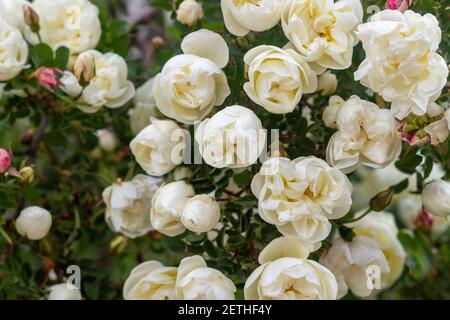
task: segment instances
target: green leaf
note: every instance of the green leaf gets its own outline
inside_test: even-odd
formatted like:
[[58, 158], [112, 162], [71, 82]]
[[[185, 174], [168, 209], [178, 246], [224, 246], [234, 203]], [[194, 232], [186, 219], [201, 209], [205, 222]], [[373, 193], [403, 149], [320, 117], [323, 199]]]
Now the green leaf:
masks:
[[186, 246], [184, 242], [179, 238], [177, 237], [164, 237], [162, 240], [163, 245], [168, 249], [175, 252], [182, 252], [185, 250]]
[[51, 67], [53, 64], [54, 57], [53, 54], [53, 50], [47, 44], [43, 43], [39, 43], [38, 45], [31, 47], [30, 52], [30, 56], [33, 63], [36, 68], [39, 67], [44, 67], [42, 66]]
[[66, 47], [62, 46], [56, 50], [54, 64], [55, 67], [61, 69], [65, 69], [68, 63], [70, 54], [70, 50]]

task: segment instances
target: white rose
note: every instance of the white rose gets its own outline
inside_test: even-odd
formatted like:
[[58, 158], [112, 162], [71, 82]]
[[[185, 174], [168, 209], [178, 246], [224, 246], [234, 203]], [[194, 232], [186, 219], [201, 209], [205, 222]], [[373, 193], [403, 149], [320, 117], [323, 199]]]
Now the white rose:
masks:
[[220, 69], [227, 65], [229, 58], [229, 50], [225, 41], [219, 34], [203, 29], [185, 36], [181, 45], [184, 54], [176, 56], [167, 61], [162, 70], [154, 79], [153, 93], [158, 109], [166, 116], [186, 124], [192, 124], [196, 121], [201, 120], [211, 111], [214, 106], [220, 106], [230, 94], [230, 90], [225, 73]]
[[286, 237], [282, 236], [284, 237], [277, 238], [271, 241], [260, 253], [258, 259], [259, 264], [264, 264], [268, 262], [274, 261], [280, 258], [286, 257], [290, 257], [303, 259], [307, 259], [310, 253], [320, 248], [320, 246], [318, 245], [296, 239]]
[[191, 231], [199, 233], [207, 232], [211, 230], [216, 226], [219, 221], [220, 217], [220, 208], [217, 202], [211, 197], [207, 195], [196, 195], [187, 201], [186, 205], [182, 213], [181, 217], [181, 221], [186, 228]]
[[[70, 49], [71, 54], [78, 54], [96, 47], [101, 37], [101, 27], [98, 8], [87, 0], [35, 0], [33, 3], [33, 8], [39, 16], [40, 29], [39, 33], [43, 42], [49, 45], [55, 50], [59, 47], [64, 46]], [[34, 44], [39, 43], [38, 37], [27, 28], [26, 36], [29, 41]]]
[[50, 292], [48, 298], [48, 300], [82, 300], [82, 298], [80, 290], [73, 285], [69, 283], [59, 283], [61, 284], [54, 285], [49, 288]]
[[422, 192], [422, 201], [425, 208], [428, 212], [434, 215], [444, 217], [448, 217], [450, 214], [450, 183], [446, 181], [442, 180], [435, 180], [425, 186]]
[[327, 149], [327, 160], [330, 164], [346, 173], [351, 172], [357, 168], [358, 162], [370, 167], [379, 168], [385, 167], [391, 163], [397, 158], [401, 151], [401, 140], [397, 137], [396, 130], [396, 122], [388, 109], [380, 109], [376, 104], [363, 100], [356, 96], [352, 96], [349, 100], [336, 108], [335, 104], [328, 108], [332, 108], [328, 114], [326, 122], [333, 124], [333, 115], [336, 111], [336, 125], [338, 132], [333, 135], [329, 142]]
[[392, 102], [391, 107], [395, 117], [402, 119], [412, 112], [418, 115], [423, 115], [427, 110], [427, 106], [438, 98], [447, 81], [448, 69], [446, 62], [436, 51], [441, 40], [441, 32], [437, 19], [431, 14], [421, 15], [412, 11], [401, 12], [394, 10], [386, 10], [373, 15], [368, 22], [359, 26], [357, 33], [362, 42], [366, 53], [366, 57], [355, 74], [355, 79], [360, 80], [362, 84], [381, 95], [385, 101]]
[[281, 21], [284, 33], [290, 42], [290, 46], [294, 47], [308, 62], [315, 63], [313, 67], [318, 73], [322, 73], [326, 68], [339, 70], [348, 68], [351, 64], [353, 52], [353, 48], [357, 43], [357, 39], [354, 33], [357, 26], [362, 22], [363, 14], [363, 9], [360, 0], [339, 0], [335, 4], [333, 0], [294, 0], [285, 2]]
[[168, 120], [161, 120], [153, 119], [152, 123], [144, 129], [131, 141], [130, 146], [132, 152], [136, 160], [139, 164], [149, 175], [158, 176], [163, 176], [172, 170], [178, 165], [182, 163], [183, 158], [186, 145], [185, 136], [186, 132], [177, 125], [174, 121]]
[[[372, 212], [352, 225], [354, 233], [357, 235], [368, 237], [376, 241], [379, 247], [385, 256], [388, 263], [389, 269], [381, 275], [381, 284], [384, 289], [392, 285], [401, 275], [404, 269], [406, 254], [401, 244], [397, 238], [398, 231], [393, 214], [382, 212]], [[364, 212], [360, 212], [355, 215], [358, 216]]]
[[280, 22], [282, 7], [285, 0], [242, 0], [238, 1], [232, 0], [221, 0], [221, 7], [225, 25], [228, 31], [234, 35], [239, 36], [245, 36], [251, 31], [262, 32], [271, 29]]
[[236, 288], [232, 281], [226, 277], [223, 273], [215, 269], [207, 267], [207, 265], [203, 258], [199, 256], [191, 256], [183, 259], [179, 265], [175, 291], [176, 291], [177, 299], [184, 300], [234, 300], [235, 298], [234, 293], [236, 292]]
[[259, 213], [263, 220], [276, 226], [283, 235], [315, 243], [324, 240], [330, 233], [331, 225], [328, 219], [337, 219], [343, 217], [350, 209], [352, 202], [351, 197], [352, 187], [347, 177], [337, 169], [330, 168], [323, 160], [313, 157], [299, 158], [293, 161], [286, 158], [273, 158], [266, 161], [262, 166], [260, 171], [253, 179], [251, 186], [253, 194], [259, 199], [258, 206]]
[[9, 24], [0, 18], [0, 81], [5, 81], [10, 80], [19, 74], [25, 66], [28, 58], [28, 47], [19, 30]]
[[18, 29], [23, 32], [26, 26], [24, 20], [24, 14], [23, 5], [27, 5], [31, 7], [32, 4], [30, 2], [23, 0], [0, 0], [0, 18], [12, 26]]
[[192, 26], [196, 24], [199, 20], [203, 19], [203, 11], [202, 7], [199, 3], [194, 0], [183, 0], [183, 1], [180, 5], [176, 13], [177, 14], [176, 18], [179, 22], [188, 26]]
[[329, 104], [325, 109], [323, 113], [323, 120], [326, 126], [332, 128], [337, 128], [337, 116], [341, 107], [345, 104], [345, 100], [338, 96], [331, 96], [329, 100]]
[[245, 54], [244, 59], [248, 73], [249, 82], [244, 84], [244, 89], [250, 99], [270, 112], [277, 114], [291, 113], [301, 100], [303, 93], [311, 93], [315, 91], [317, 87], [317, 75], [311, 69], [306, 61], [297, 53], [293, 50], [289, 49], [285, 50], [272, 46], [262, 45], [252, 49]]
[[106, 152], [113, 152], [116, 148], [118, 146], [119, 142], [115, 134], [111, 130], [107, 129], [99, 129], [101, 130], [97, 130], [96, 134], [99, 140], [99, 144], [100, 148]]
[[162, 186], [154, 193], [152, 200], [152, 204], [150, 212], [150, 218], [152, 226], [158, 231], [166, 235], [173, 237], [185, 232], [185, 228], [181, 221], [181, 216], [188, 200], [195, 195], [194, 188], [183, 181], [177, 181]]
[[329, 71], [326, 72], [319, 76], [318, 80], [318, 84], [317, 91], [321, 93], [322, 96], [327, 96], [331, 95], [336, 91], [338, 84], [337, 76]]
[[71, 71], [64, 71], [62, 76], [59, 80], [61, 84], [60, 87], [63, 92], [72, 97], [79, 97], [82, 92], [83, 89], [80, 84], [78, 80]]
[[177, 268], [173, 267], [166, 267], [157, 261], [147, 261], [135, 267], [131, 272], [124, 284], [123, 289], [123, 296], [125, 300], [175, 300], [175, 284], [177, 273]]
[[161, 183], [161, 180], [153, 177], [142, 175], [137, 175], [131, 181], [115, 183], [104, 190], [102, 196], [106, 206], [105, 219], [110, 228], [115, 232], [119, 232], [130, 238], [134, 238], [143, 235], [152, 229], [149, 216], [151, 205], [153, 195]]
[[385, 256], [379, 247], [376, 241], [367, 237], [359, 236], [355, 236], [351, 242], [347, 242], [340, 238], [335, 239], [332, 245], [325, 254], [321, 257], [320, 261], [323, 265], [331, 270], [336, 277], [339, 288], [338, 299], [346, 295], [349, 289], [356, 295], [360, 297], [367, 297], [372, 293], [373, 289], [369, 277], [371, 268], [377, 267], [382, 274], [389, 272], [389, 266]]
[[134, 100], [134, 108], [130, 109], [128, 113], [130, 117], [130, 125], [131, 129], [134, 134], [138, 134], [144, 128], [151, 124], [151, 117], [157, 117], [157, 109], [155, 100], [153, 96], [153, 85], [154, 79], [152, 78], [146, 82], [140, 87], [136, 90], [136, 94]]
[[119, 108], [125, 104], [134, 97], [135, 93], [134, 84], [127, 79], [128, 75], [128, 68], [124, 59], [120, 56], [114, 53], [109, 53], [103, 54], [95, 50], [89, 50], [78, 56], [78, 59], [86, 59], [86, 55], [93, 59], [95, 66], [95, 76], [84, 89], [80, 100], [81, 106], [79, 107], [82, 111], [91, 113], [97, 111], [103, 106], [110, 108]]
[[16, 228], [18, 233], [30, 240], [38, 240], [42, 239], [47, 236], [52, 224], [52, 217], [49, 211], [45, 209], [36, 206], [32, 206], [26, 208], [21, 211], [15, 223]]
[[233, 168], [240, 168], [247, 167], [255, 163], [263, 151], [266, 141], [266, 130], [263, 129], [261, 122], [252, 110], [241, 106], [235, 105], [226, 108], [218, 112], [211, 118], [206, 119], [200, 123], [195, 132], [195, 139], [199, 145], [199, 149], [202, 156], [206, 163], [213, 167], [220, 168], [226, 167]]
[[430, 141], [432, 145], [437, 145], [443, 143], [448, 137], [450, 133], [449, 125], [444, 112], [446, 110], [439, 105], [435, 103], [431, 103], [427, 108], [427, 112], [426, 113], [429, 118], [432, 118], [432, 122], [424, 128], [425, 133], [429, 135], [431, 141]]
[[334, 275], [326, 268], [315, 261], [298, 258], [288, 257], [282, 257], [273, 261], [267, 262], [259, 267], [250, 275], [245, 284], [244, 293], [246, 300], [335, 300], [337, 296], [338, 286]]

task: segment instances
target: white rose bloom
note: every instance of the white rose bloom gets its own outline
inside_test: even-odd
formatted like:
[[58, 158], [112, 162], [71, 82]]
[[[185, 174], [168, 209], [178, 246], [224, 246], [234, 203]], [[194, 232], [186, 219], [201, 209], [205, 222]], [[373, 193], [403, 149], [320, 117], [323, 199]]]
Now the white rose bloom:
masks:
[[325, 112], [326, 122], [334, 125], [333, 120], [334, 113], [338, 132], [333, 135], [329, 142], [327, 149], [327, 160], [330, 164], [346, 173], [352, 172], [357, 166], [360, 163], [373, 168], [384, 168], [395, 160], [401, 152], [401, 140], [397, 137], [396, 130], [396, 122], [388, 109], [380, 109], [376, 104], [363, 100], [356, 96], [352, 96], [349, 100], [342, 104], [337, 104], [331, 105], [331, 111]]
[[17, 232], [21, 235], [25, 237], [30, 240], [38, 240], [42, 239], [46, 237], [52, 225], [52, 217], [49, 211], [45, 209], [36, 206], [32, 206], [24, 209], [20, 212], [19, 216], [16, 220], [15, 224]]
[[428, 212], [434, 215], [444, 217], [448, 217], [450, 214], [450, 183], [446, 181], [442, 180], [435, 180], [425, 186], [422, 192], [422, 201], [425, 208]]
[[150, 218], [152, 226], [158, 231], [166, 235], [173, 237], [185, 232], [185, 228], [181, 221], [181, 216], [188, 200], [195, 195], [194, 188], [183, 181], [177, 181], [161, 186], [153, 195], [150, 213]]
[[92, 57], [95, 65], [95, 76], [84, 89], [80, 101], [82, 105], [79, 107], [82, 111], [90, 113], [98, 111], [103, 105], [109, 108], [118, 108], [126, 104], [129, 100], [133, 98], [135, 94], [135, 88], [133, 83], [127, 79], [128, 75], [128, 67], [124, 59], [120, 56], [114, 53], [108, 53], [104, 54], [94, 50], [89, 50], [78, 56], [78, 59], [86, 59], [86, 55]]
[[281, 21], [284, 33], [290, 42], [289, 45], [295, 48], [309, 62], [314, 64], [313, 68], [320, 74], [327, 68], [340, 70], [350, 68], [353, 52], [353, 48], [357, 43], [357, 38], [354, 34], [356, 27], [362, 22], [363, 14], [363, 9], [360, 0], [342, 0], [335, 2], [332, 0], [294, 0], [285, 2]]
[[177, 15], [176, 17], [179, 22], [188, 26], [192, 26], [196, 24], [199, 20], [203, 19], [203, 11], [202, 7], [199, 3], [194, 0], [183, 0], [180, 5], [177, 11]]
[[199, 256], [191, 256], [183, 259], [179, 265], [175, 291], [176, 291], [177, 299], [184, 300], [234, 300], [235, 298], [234, 293], [236, 292], [236, 288], [232, 281], [226, 277], [223, 273], [215, 269], [207, 267], [207, 265], [203, 258]]
[[[381, 275], [381, 284], [384, 289], [392, 285], [401, 275], [404, 269], [406, 254], [401, 244], [397, 238], [398, 231], [393, 214], [383, 212], [372, 212], [352, 225], [354, 233], [357, 235], [368, 237], [375, 240], [385, 256], [390, 270]], [[358, 216], [364, 212], [355, 214]]]
[[266, 161], [261, 168], [261, 170], [253, 179], [251, 186], [253, 194], [259, 199], [258, 210], [262, 219], [271, 224], [276, 225], [280, 232], [284, 235], [314, 243], [324, 240], [330, 233], [331, 225], [328, 219], [337, 219], [343, 217], [350, 209], [352, 203], [351, 199], [352, 187], [347, 177], [337, 169], [330, 168], [323, 160], [313, 157], [299, 158], [293, 161], [286, 158], [273, 158]]
[[78, 80], [71, 71], [64, 71], [62, 76], [59, 80], [61, 84], [60, 86], [61, 90], [67, 94], [68, 95], [75, 98], [80, 96], [82, 92], [83, 89], [80, 84]]
[[[49, 45], [55, 50], [59, 47], [64, 46], [70, 49], [71, 54], [78, 54], [96, 47], [101, 37], [101, 27], [98, 8], [88, 0], [35, 0], [33, 3], [33, 8], [39, 16], [40, 31], [39, 33], [43, 42]], [[27, 28], [26, 37], [31, 43], [35, 44], [39, 43], [38, 37]]]
[[448, 137], [450, 133], [449, 126], [448, 122], [445, 116], [444, 109], [439, 105], [435, 103], [431, 103], [427, 108], [426, 114], [431, 118], [439, 119], [432, 122], [424, 128], [425, 134], [426, 132], [429, 136], [431, 140], [431, 145], [437, 145], [443, 143]]
[[184, 54], [176, 56], [167, 61], [162, 70], [154, 79], [153, 93], [158, 109], [166, 116], [186, 124], [192, 124], [196, 121], [201, 120], [211, 111], [214, 106], [220, 106], [230, 94], [230, 90], [225, 73], [220, 69], [227, 65], [229, 58], [229, 50], [225, 41], [219, 34], [203, 29], [185, 36], [181, 45]]
[[151, 124], [151, 117], [157, 117], [157, 109], [155, 100], [153, 96], [153, 85], [154, 79], [152, 78], [146, 82], [140, 87], [136, 90], [136, 94], [134, 100], [134, 108], [130, 109], [128, 113], [130, 117], [130, 125], [131, 129], [134, 134], [138, 134], [144, 128]]
[[326, 72], [319, 76], [318, 80], [318, 84], [317, 91], [320, 92], [322, 96], [329, 96], [335, 93], [336, 89], [337, 89], [338, 83], [337, 76], [329, 71]]
[[355, 79], [360, 80], [362, 84], [381, 95], [387, 102], [392, 102], [391, 107], [395, 117], [402, 119], [412, 112], [418, 115], [422, 115], [426, 113], [428, 105], [436, 100], [447, 82], [448, 68], [445, 61], [436, 51], [441, 40], [441, 32], [437, 19], [431, 14], [421, 15], [412, 11], [401, 12], [394, 10], [386, 10], [373, 15], [368, 22], [359, 26], [357, 33], [362, 42], [366, 53], [366, 57], [355, 74]]
[[162, 181], [156, 178], [144, 175], [137, 175], [131, 181], [115, 183], [104, 190], [102, 196], [106, 206], [105, 219], [110, 228], [115, 232], [119, 232], [130, 238], [134, 238], [143, 235], [152, 229], [149, 216], [151, 205], [153, 195], [158, 188]]
[[126, 300], [175, 300], [175, 284], [177, 273], [177, 268], [173, 267], [166, 267], [157, 261], [147, 261], [135, 267], [131, 272], [124, 284], [123, 289], [123, 298]]
[[245, 36], [251, 31], [262, 32], [270, 29], [279, 23], [283, 6], [284, 0], [221, 0], [221, 7], [226, 29], [235, 36]]
[[250, 275], [245, 284], [244, 293], [246, 300], [335, 300], [337, 296], [338, 288], [335, 276], [326, 268], [322, 265], [314, 261], [300, 258], [287, 257], [283, 257], [272, 261], [267, 262], [259, 267]]
[[181, 221], [186, 228], [191, 231], [199, 233], [207, 232], [213, 229], [218, 223], [220, 219], [220, 208], [217, 202], [211, 197], [207, 195], [196, 195], [187, 201], [186, 205], [182, 213], [181, 217]]
[[28, 56], [28, 46], [18, 29], [10, 25], [0, 18], [0, 81], [7, 81], [12, 79], [20, 73], [26, 64]]
[[315, 91], [317, 87], [317, 75], [309, 66], [307, 62], [295, 51], [290, 49], [284, 50], [274, 46], [262, 45], [252, 49], [245, 54], [244, 59], [248, 73], [249, 82], [244, 84], [244, 89], [250, 99], [270, 112], [277, 114], [291, 113], [300, 101], [304, 93], [311, 93]]
[[161, 120], [153, 119], [152, 123], [144, 129], [131, 141], [130, 146], [132, 153], [141, 167], [145, 170], [147, 174], [155, 176], [161, 176], [166, 174], [172, 170], [178, 165], [182, 163], [184, 152], [186, 147], [185, 134], [185, 130], [181, 129], [174, 121], [168, 120]]
[[378, 267], [382, 274], [389, 272], [389, 266], [385, 256], [379, 247], [378, 243], [374, 240], [370, 238], [362, 236], [355, 236], [351, 242], [347, 242], [340, 238], [335, 239], [332, 245], [325, 254], [321, 257], [320, 261], [323, 265], [331, 270], [336, 277], [338, 283], [339, 289], [338, 297], [339, 299], [346, 295], [349, 289], [356, 295], [360, 297], [367, 297], [372, 293], [373, 289], [369, 284], [370, 267]]
[[259, 264], [264, 264], [268, 262], [274, 261], [280, 258], [286, 257], [290, 257], [303, 259], [307, 259], [310, 252], [313, 252], [320, 248], [320, 245], [314, 244], [296, 239], [286, 237], [282, 236], [284, 237], [277, 238], [271, 241], [260, 253], [258, 259]]
[[326, 126], [332, 128], [337, 128], [337, 116], [341, 107], [345, 104], [345, 100], [338, 96], [331, 96], [329, 100], [329, 104], [325, 109], [323, 113], [323, 120]]
[[50, 292], [48, 298], [48, 300], [82, 300], [81, 291], [72, 284], [68, 283], [59, 283], [61, 284], [54, 285], [49, 288]]
[[0, 20], [4, 20], [6, 22], [10, 25], [18, 29], [23, 32], [26, 26], [24, 20], [24, 14], [23, 7], [25, 4], [31, 7], [33, 5], [29, 2], [24, 0], [0, 0]]
[[206, 163], [213, 167], [220, 168], [228, 167], [231, 168], [240, 168], [247, 167], [255, 163], [263, 151], [265, 146], [267, 133], [262, 127], [261, 122], [252, 110], [238, 105], [226, 107], [226, 108], [215, 114], [212, 118], [203, 120], [197, 128], [195, 134], [195, 139], [199, 145], [199, 149], [202, 156]]

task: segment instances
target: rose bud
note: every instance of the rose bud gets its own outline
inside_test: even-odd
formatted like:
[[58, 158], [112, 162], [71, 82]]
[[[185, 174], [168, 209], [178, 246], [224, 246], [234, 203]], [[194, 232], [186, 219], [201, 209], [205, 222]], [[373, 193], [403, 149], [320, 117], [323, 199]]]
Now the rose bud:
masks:
[[430, 232], [432, 229], [433, 224], [434, 220], [434, 216], [426, 211], [427, 210], [422, 209], [419, 214], [414, 221], [414, 223], [417, 228], [426, 232]]
[[31, 240], [38, 240], [42, 239], [47, 236], [52, 224], [52, 217], [49, 211], [45, 209], [35, 206], [25, 208], [21, 211], [15, 223], [17, 231], [19, 234]]
[[196, 24], [199, 19], [200, 21], [203, 17], [203, 10], [200, 4], [194, 0], [184, 0], [180, 5], [177, 11], [177, 17], [176, 17], [179, 22], [186, 25], [190, 27]]
[[23, 7], [24, 21], [26, 25], [30, 27], [31, 31], [34, 33], [38, 33], [40, 29], [39, 18], [39, 17], [36, 12], [32, 9], [32, 7], [28, 5], [24, 5]]
[[411, 6], [412, 2], [412, 0], [387, 0], [386, 3], [386, 7], [387, 9], [396, 10], [403, 12], [407, 10]]
[[94, 57], [93, 56], [89, 54], [85, 54], [78, 57], [75, 61], [73, 68], [74, 74], [75, 76], [79, 81], [82, 86], [86, 86], [95, 76], [96, 73]]
[[9, 152], [2, 148], [0, 148], [0, 174], [7, 172], [11, 164], [12, 158], [11, 154]]
[[19, 171], [19, 173], [20, 179], [22, 183], [32, 183], [34, 179], [34, 170], [32, 167], [28, 166], [23, 168]]
[[158, 48], [162, 46], [163, 44], [164, 46], [164, 39], [162, 37], [156, 36], [151, 39], [151, 43], [154, 48]]
[[58, 69], [54, 68], [44, 67], [40, 67], [36, 72], [36, 77], [41, 85], [46, 88], [51, 90], [51, 88], [53, 88], [59, 85], [60, 84], [59, 79], [58, 80], [60, 71]]
[[333, 94], [336, 91], [338, 84], [337, 76], [329, 71], [325, 72], [325, 73], [318, 77], [318, 84], [317, 91], [323, 96], [329, 96]]
[[186, 228], [191, 231], [199, 233], [206, 232], [211, 230], [216, 226], [219, 221], [220, 217], [220, 208], [218, 204], [214, 199], [207, 195], [197, 195], [188, 200], [184, 209], [181, 216], [181, 221]]
[[450, 215], [450, 183], [442, 180], [436, 180], [426, 185], [422, 192], [422, 200], [425, 210], [430, 213], [436, 216], [446, 217]]

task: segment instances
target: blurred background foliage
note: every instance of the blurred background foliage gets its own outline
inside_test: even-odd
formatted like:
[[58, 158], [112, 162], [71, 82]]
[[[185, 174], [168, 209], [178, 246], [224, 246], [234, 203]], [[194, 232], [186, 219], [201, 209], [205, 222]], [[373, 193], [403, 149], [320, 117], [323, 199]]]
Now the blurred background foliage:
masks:
[[[238, 289], [237, 298], [243, 298], [242, 289], [249, 274], [256, 268], [259, 250], [280, 234], [275, 227], [262, 222], [255, 210], [257, 202], [249, 190], [249, 184], [260, 165], [254, 166], [238, 173], [228, 169], [219, 170], [205, 165], [188, 165], [188, 181], [193, 184], [197, 192], [215, 192], [216, 199], [225, 199], [222, 212], [223, 229], [214, 235], [198, 235], [188, 232], [174, 238], [164, 237], [157, 232], [132, 240], [113, 233], [104, 222], [104, 205], [101, 198], [102, 190], [119, 178], [128, 179], [141, 171], [131, 156], [128, 145], [133, 136], [129, 126], [128, 111], [132, 104], [116, 110], [104, 109], [95, 114], [86, 114], [45, 94], [29, 99], [1, 95], [4, 86], [0, 83], [0, 146], [10, 146], [14, 153], [14, 165], [19, 168], [26, 164], [34, 166], [36, 178], [32, 184], [22, 184], [16, 179], [0, 177], [0, 299], [43, 299], [46, 295], [45, 287], [64, 279], [66, 268], [70, 265], [81, 266], [82, 294], [87, 299], [120, 299], [122, 286], [132, 267], [145, 260], [156, 259], [168, 265], [177, 265], [182, 257], [194, 254], [204, 254], [209, 266], [218, 268], [233, 280]], [[160, 71], [167, 59], [181, 52], [179, 43], [185, 35], [202, 27], [221, 33], [229, 44], [231, 60], [225, 70], [232, 93], [223, 106], [238, 104], [252, 108], [261, 119], [266, 129], [280, 129], [282, 145], [290, 158], [313, 155], [323, 158], [328, 140], [333, 132], [323, 125], [321, 114], [328, 101], [327, 97], [314, 96], [314, 102], [306, 95], [297, 110], [287, 115], [272, 115], [249, 100], [242, 88], [245, 81], [243, 56], [249, 49], [262, 44], [284, 46], [287, 41], [279, 25], [267, 32], [236, 38], [225, 30], [218, 0], [198, 0], [204, 8], [204, 19], [190, 29], [172, 19], [180, 0], [92, 0], [100, 9], [103, 34], [99, 45], [99, 51], [113, 51], [125, 57], [129, 64], [129, 77], [137, 87]], [[426, 232], [417, 230], [413, 232], [403, 231], [398, 235], [408, 254], [407, 266], [400, 280], [390, 289], [380, 294], [381, 299], [450, 299], [450, 251], [448, 230], [436, 237]], [[405, 146], [397, 166], [403, 172], [416, 176], [418, 192], [436, 162], [440, 163], [450, 179], [450, 162], [448, 140], [437, 150], [427, 146], [411, 148]], [[41, 241], [29, 241], [19, 236], [14, 227], [14, 219], [23, 207], [37, 204], [51, 211], [54, 221], [50, 235]], [[440, 53], [449, 61], [450, 8], [448, 0], [415, 0], [412, 9], [418, 12], [435, 14], [441, 23], [443, 38]], [[350, 69], [338, 72], [339, 85], [337, 94], [345, 98], [355, 95], [371, 101], [376, 100], [367, 89], [353, 80], [353, 73], [365, 56], [360, 44], [355, 48], [354, 61]], [[96, 130], [111, 128], [120, 140], [120, 145], [114, 153], [98, 154]], [[41, 47], [31, 51], [34, 68], [49, 58]], [[26, 73], [10, 83], [11, 89], [24, 89], [28, 85], [23, 81]], [[362, 0], [365, 10], [372, 4], [384, 8], [384, 0]], [[449, 102], [448, 86], [439, 102]], [[405, 181], [396, 187], [398, 194], [408, 186]], [[58, 280], [49, 280], [50, 270], [55, 270]], [[161, 36], [164, 44], [156, 45], [151, 40]], [[361, 179], [356, 172], [349, 177], [356, 183]], [[302, 110], [309, 106], [311, 120]], [[317, 259], [321, 252], [311, 255]], [[329, 244], [329, 240], [324, 242], [323, 249]], [[175, 179], [171, 174], [166, 179]]]

